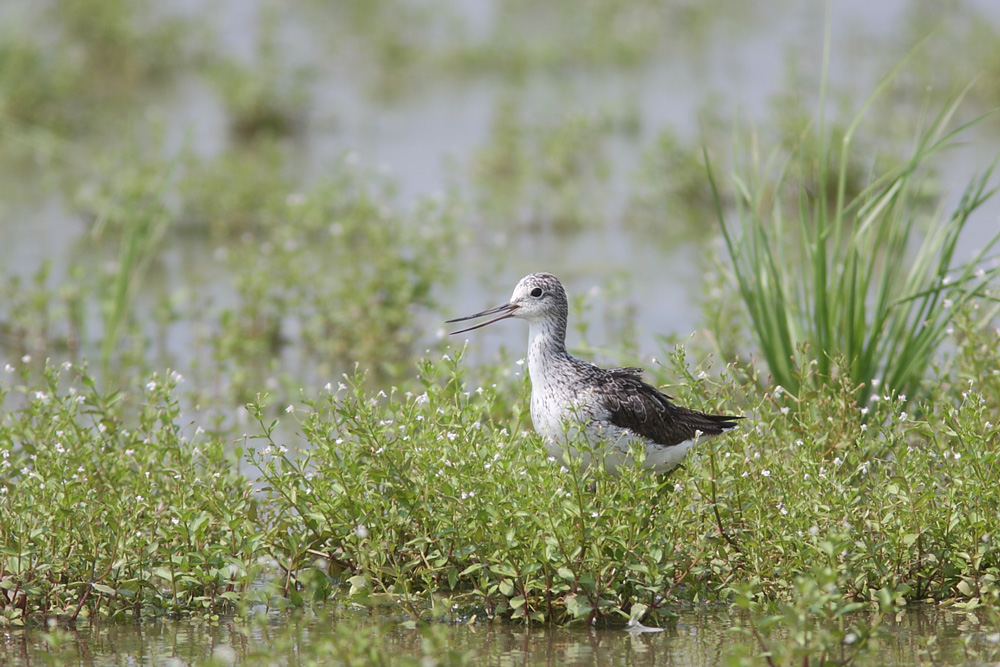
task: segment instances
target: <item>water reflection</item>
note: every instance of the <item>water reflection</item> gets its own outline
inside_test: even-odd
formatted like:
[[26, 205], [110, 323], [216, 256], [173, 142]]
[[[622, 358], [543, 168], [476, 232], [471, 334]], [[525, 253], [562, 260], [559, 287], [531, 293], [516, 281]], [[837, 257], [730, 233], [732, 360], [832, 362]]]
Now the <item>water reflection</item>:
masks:
[[[182, 665], [209, 664], [287, 665], [310, 664], [482, 664], [500, 667], [528, 665], [719, 665], [746, 655], [760, 659], [761, 649], [751, 637], [732, 628], [749, 623], [749, 619], [722, 606], [691, 608], [681, 612], [676, 626], [659, 633], [632, 633], [622, 629], [528, 627], [505, 624], [439, 625], [419, 630], [407, 627], [397, 616], [346, 612], [331, 616], [324, 613], [301, 615], [273, 614], [260, 623], [231, 618], [214, 621], [190, 619], [143, 622], [132, 625], [96, 624], [56, 630], [5, 630], [0, 641], [0, 663], [14, 665], [48, 664], [67, 665]], [[873, 643], [872, 651], [860, 660], [865, 664], [894, 665], [935, 664], [980, 664], [1000, 656], [999, 635], [979, 625], [980, 621], [974, 614], [917, 604], [886, 624], [886, 635]]]

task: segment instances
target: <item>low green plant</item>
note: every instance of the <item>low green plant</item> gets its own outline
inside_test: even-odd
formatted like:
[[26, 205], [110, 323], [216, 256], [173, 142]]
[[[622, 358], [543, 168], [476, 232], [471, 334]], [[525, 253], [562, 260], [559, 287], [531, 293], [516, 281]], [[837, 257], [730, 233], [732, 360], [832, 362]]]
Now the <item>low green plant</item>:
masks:
[[295, 371], [295, 388], [335, 375], [334, 369], [360, 364], [383, 376], [393, 375], [418, 338], [417, 314], [433, 305], [431, 286], [446, 277], [444, 261], [454, 250], [454, 209], [450, 202], [422, 201], [407, 211], [398, 210], [392, 180], [346, 161], [310, 189], [289, 193], [264, 213], [257, 213], [277, 224], [262, 224], [242, 235], [236, 248], [222, 257], [230, 268], [236, 303], [214, 311], [212, 344], [217, 363], [246, 401], [251, 401], [265, 374]]
[[633, 605], [647, 605], [652, 625], [670, 622], [671, 599], [730, 600], [736, 583], [752, 577], [767, 600], [794, 600], [801, 595], [796, 580], [819, 566], [833, 568], [840, 597], [868, 604], [888, 590], [899, 600], [990, 600], [999, 563], [990, 519], [1000, 507], [1000, 495], [983, 484], [1000, 470], [993, 442], [999, 432], [989, 415], [1000, 378], [982, 369], [969, 389], [965, 379], [942, 374], [932, 401], [920, 405], [926, 420], [915, 417], [905, 396], [887, 392], [860, 409], [845, 373], [830, 386], [817, 382], [810, 413], [792, 411], [786, 390], [758, 395], [752, 377], [742, 389], [729, 383], [731, 368], [715, 381], [701, 369], [689, 370], [681, 347], [668, 361], [675, 381], [669, 392], [691, 404], [693, 389], [718, 391], [720, 404], [746, 403], [755, 418], [745, 429], [699, 446], [681, 469], [662, 480], [628, 467], [620, 479], [548, 457], [537, 437], [527, 432], [526, 386], [517, 381], [471, 388], [457, 355], [420, 366], [423, 393], [372, 395], [358, 376], [301, 409], [289, 406], [311, 447], [299, 458], [286, 453], [273, 425], [264, 427], [269, 446], [251, 459], [268, 488], [269, 530], [286, 536], [291, 518], [307, 527], [275, 555], [297, 580], [314, 581], [315, 556], [322, 555], [324, 577], [347, 584], [346, 594], [355, 601], [394, 600], [415, 616], [424, 616], [438, 604], [456, 605], [470, 615], [550, 622], [612, 622], [628, 620]]
[[496, 428], [498, 393], [516, 391], [518, 405], [524, 405], [524, 384], [519, 378], [503, 390], [491, 385], [469, 390], [461, 380], [460, 354], [420, 366], [421, 393], [367, 395], [362, 377], [354, 377], [327, 396], [308, 403], [299, 425], [312, 446], [302, 457], [290, 457], [272, 435], [273, 424], [264, 428], [270, 445], [252, 459], [266, 485], [273, 514], [270, 530], [284, 534], [287, 517], [298, 517], [307, 530], [276, 560], [309, 564], [322, 553], [328, 575], [344, 582], [352, 599], [369, 602], [389, 598], [418, 618], [437, 607], [459, 606], [465, 616], [500, 617], [546, 622], [628, 620], [631, 606], [640, 601], [650, 609], [650, 618], [670, 619], [664, 596], [672, 589], [676, 572], [666, 504], [644, 502], [658, 493], [662, 482], [632, 469], [620, 483], [595, 469], [584, 471], [576, 463], [548, 458], [537, 438], [522, 432], [527, 416], [519, 406]]
[[179, 374], [153, 375], [142, 391], [102, 391], [86, 369], [66, 363], [59, 369], [48, 364], [38, 377], [25, 362], [18, 369], [8, 364], [0, 381], [0, 403], [6, 407], [0, 433], [0, 625], [25, 625], [48, 617], [72, 621], [84, 617], [118, 619], [182, 611], [215, 615], [231, 611], [246, 596], [258, 571], [259, 536], [254, 524], [255, 505], [250, 483], [237, 470], [222, 441], [182, 422], [174, 389], [181, 380]]
[[28, 280], [18, 276], [9, 276], [4, 284], [0, 285], [0, 349], [12, 358], [18, 359], [27, 356], [40, 357], [47, 353], [64, 352], [74, 359], [82, 342], [84, 326], [82, 291], [79, 285], [80, 275], [74, 271], [74, 281], [57, 287], [53, 285], [51, 262], [44, 262]]
[[[763, 603], [755, 591], [753, 582], [737, 584], [734, 588], [733, 605], [751, 614], [749, 623], [735, 627], [734, 631], [751, 637], [758, 656], [771, 667], [779, 665], [850, 665], [873, 650], [873, 640], [886, 634], [880, 626], [901, 608], [905, 590], [880, 589], [873, 594], [874, 613], [870, 613], [870, 604], [845, 599], [837, 566], [818, 565], [814, 570], [795, 577], [794, 593], [790, 600], [778, 603]], [[835, 562], [840, 547], [830, 542], [819, 544], [821, 552]], [[727, 661], [734, 665], [745, 664], [734, 655]]]

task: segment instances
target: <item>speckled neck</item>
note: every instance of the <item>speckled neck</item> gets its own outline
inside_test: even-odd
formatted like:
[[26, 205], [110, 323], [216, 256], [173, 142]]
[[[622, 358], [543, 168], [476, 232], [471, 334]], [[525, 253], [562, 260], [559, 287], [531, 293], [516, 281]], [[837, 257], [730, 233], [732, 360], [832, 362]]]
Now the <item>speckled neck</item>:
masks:
[[567, 320], [566, 313], [560, 313], [555, 316], [529, 322], [528, 370], [533, 383], [544, 382], [545, 377], [550, 374], [552, 364], [568, 358], [565, 344]]

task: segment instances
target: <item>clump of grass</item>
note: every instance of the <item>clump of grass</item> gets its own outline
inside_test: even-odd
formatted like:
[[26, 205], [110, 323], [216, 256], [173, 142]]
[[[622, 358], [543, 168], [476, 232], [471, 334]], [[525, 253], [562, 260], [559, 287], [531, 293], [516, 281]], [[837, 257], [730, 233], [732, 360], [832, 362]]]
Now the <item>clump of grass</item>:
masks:
[[692, 146], [684, 145], [675, 132], [665, 128], [658, 135], [653, 143], [643, 151], [639, 166], [632, 181], [633, 187], [623, 218], [625, 224], [643, 234], [655, 238], [663, 238], [672, 241], [708, 236], [713, 228], [703, 224], [705, 213], [714, 211], [715, 203], [712, 188], [704, 177], [704, 162], [701, 151]]
[[[967, 263], [955, 257], [958, 240], [967, 223], [997, 189], [991, 184], [992, 166], [971, 181], [953, 212], [927, 214], [923, 178], [932, 159], [952, 144], [970, 125], [948, 130], [961, 95], [928, 122], [915, 139], [912, 155], [896, 167], [874, 174], [869, 184], [853, 197], [847, 193], [855, 133], [864, 111], [851, 122], [838, 145], [827, 135], [822, 114], [817, 135], [818, 170], [810, 163], [780, 162], [777, 153], [762, 166], [755, 160], [756, 150], [750, 147], [752, 161], [746, 174], [735, 174], [737, 223], [726, 223], [721, 199], [717, 206], [734, 279], [750, 320], [750, 332], [768, 364], [774, 381], [796, 395], [809, 387], [802, 382], [806, 377], [825, 382], [837, 371], [843, 371], [856, 388], [856, 399], [862, 404], [874, 391], [879, 379], [894, 392], [915, 398], [928, 392], [923, 384], [955, 310], [979, 295], [1000, 275], [1000, 266], [988, 264], [1000, 235], [987, 239]], [[789, 186], [796, 205], [789, 210], [785, 193]], [[805, 180], [793, 177], [799, 171], [811, 175]], [[806, 372], [815, 363], [818, 373]], [[888, 83], [888, 76], [873, 97]], [[838, 358], [847, 362], [837, 369]]]
[[187, 155], [178, 185], [182, 205], [178, 223], [179, 229], [190, 236], [207, 237], [213, 242], [226, 244], [248, 233], [255, 239], [265, 233], [269, 228], [280, 225], [287, 197], [296, 190], [296, 183], [288, 163], [287, 153], [275, 138], [260, 136], [250, 145], [233, 148], [206, 160]]
[[[124, 0], [61, 0], [10, 14], [21, 21], [21, 25], [5, 25], [0, 43], [0, 129], [40, 127], [58, 134], [78, 134], [97, 127], [113, 102], [127, 106], [137, 86], [159, 83], [189, 64], [191, 49], [187, 38], [199, 29], [193, 23], [168, 13], [151, 11], [155, 3]], [[37, 35], [48, 35], [52, 38], [43, 44]]]
[[280, 60], [276, 34], [277, 16], [263, 16], [260, 21], [262, 32], [258, 45], [255, 62], [245, 65], [234, 60], [224, 60], [216, 64], [211, 71], [212, 79], [221, 94], [229, 115], [229, 129], [231, 138], [236, 142], [247, 143], [262, 139], [281, 139], [303, 131], [310, 100], [308, 91], [309, 73], [303, 68], [294, 69]]
[[39, 357], [47, 353], [64, 352], [74, 359], [79, 350], [83, 336], [83, 307], [79, 282], [82, 278], [77, 271], [73, 277], [75, 282], [54, 287], [51, 280], [52, 262], [44, 262], [28, 280], [18, 276], [10, 276], [0, 287], [0, 349], [12, 358], [31, 356]]
[[358, 362], [378, 373], [392, 375], [420, 335], [416, 316], [433, 305], [431, 287], [446, 275], [442, 260], [455, 248], [452, 234], [454, 209], [449, 202], [421, 202], [408, 211], [400, 211], [395, 202], [392, 180], [355, 164], [350, 156], [311, 189], [287, 193], [279, 200], [270, 198], [271, 209], [255, 214], [281, 223], [257, 226], [241, 236], [236, 247], [222, 257], [231, 271], [236, 300], [214, 314], [212, 344], [218, 364], [235, 388], [245, 387], [242, 403], [251, 400], [265, 372], [273, 374], [278, 363], [286, 373], [295, 369], [295, 387], [336, 374], [334, 370], [352, 366]]
[[481, 207], [492, 222], [502, 229], [509, 229], [510, 225], [564, 231], [577, 229], [600, 222], [607, 203], [605, 193], [610, 170], [605, 144], [615, 129], [611, 117], [578, 113], [569, 113], [553, 122], [532, 123], [525, 120], [515, 104], [504, 102], [498, 107], [489, 143], [475, 156], [472, 168], [472, 180]]

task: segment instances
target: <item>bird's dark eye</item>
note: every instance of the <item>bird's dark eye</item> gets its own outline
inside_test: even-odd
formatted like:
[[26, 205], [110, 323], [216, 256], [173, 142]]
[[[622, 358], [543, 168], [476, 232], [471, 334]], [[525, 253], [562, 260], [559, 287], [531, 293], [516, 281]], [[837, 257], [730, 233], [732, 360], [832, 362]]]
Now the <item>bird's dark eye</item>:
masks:
[[532, 290], [530, 294], [533, 297], [537, 297], [535, 298], [542, 296], [542, 289], [538, 287], [537, 287]]

